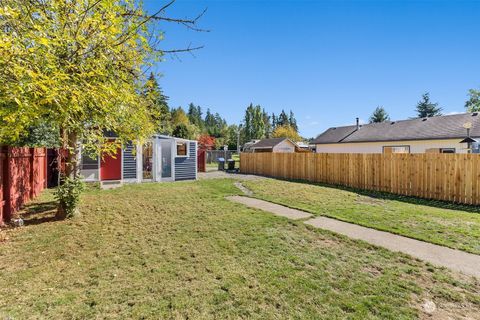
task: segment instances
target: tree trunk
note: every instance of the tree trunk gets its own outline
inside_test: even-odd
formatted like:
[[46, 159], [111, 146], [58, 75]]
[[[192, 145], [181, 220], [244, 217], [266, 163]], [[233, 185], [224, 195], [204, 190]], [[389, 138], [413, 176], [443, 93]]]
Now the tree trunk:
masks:
[[[75, 132], [70, 132], [66, 135], [64, 130], [62, 128], [62, 138], [66, 143], [64, 142], [63, 150], [60, 150], [61, 153], [66, 152], [66, 155], [61, 156], [64, 158], [65, 166], [64, 172], [62, 172], [61, 167], [62, 165], [60, 161], [58, 162], [60, 175], [61, 175], [61, 184], [65, 178], [74, 179], [79, 178], [79, 170], [80, 148], [78, 141], [78, 134]], [[60, 201], [58, 205], [58, 208], [56, 216], [59, 219], [65, 219], [67, 216], [66, 205], [64, 202]]]

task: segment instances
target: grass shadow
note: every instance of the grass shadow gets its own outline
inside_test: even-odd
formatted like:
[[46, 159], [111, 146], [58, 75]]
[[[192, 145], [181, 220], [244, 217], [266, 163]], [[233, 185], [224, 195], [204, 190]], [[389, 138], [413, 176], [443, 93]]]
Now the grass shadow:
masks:
[[61, 220], [56, 217], [57, 207], [57, 201], [47, 201], [45, 202], [34, 202], [26, 205], [24, 208], [19, 214], [23, 219], [25, 225], [36, 225], [44, 223], [56, 221]]
[[344, 185], [338, 185], [294, 179], [287, 179], [268, 177], [279, 180], [305, 184], [329, 188], [338, 189], [355, 193], [359, 195], [366, 196], [378, 199], [399, 201], [411, 204], [428, 206], [438, 208], [463, 211], [473, 213], [480, 213], [480, 206], [454, 203], [447, 201], [432, 199], [427, 199], [410, 196], [400, 195], [385, 192], [361, 189], [343, 186]]

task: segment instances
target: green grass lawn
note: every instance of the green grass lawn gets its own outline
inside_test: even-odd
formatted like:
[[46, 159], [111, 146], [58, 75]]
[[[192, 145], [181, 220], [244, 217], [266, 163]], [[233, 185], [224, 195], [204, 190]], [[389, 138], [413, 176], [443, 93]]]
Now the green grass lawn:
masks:
[[468, 316], [475, 319], [480, 307], [480, 281], [432, 266], [404, 255], [385, 250], [263, 212], [247, 208], [225, 200], [225, 196], [239, 193], [231, 180], [205, 180], [193, 182], [131, 185], [109, 191], [89, 190], [83, 197], [81, 207], [82, 217], [66, 221], [50, 221], [54, 208], [49, 192], [28, 207], [27, 226], [7, 231], [5, 241], [0, 244], [0, 318], [10, 317], [14, 319], [35, 318], [68, 319], [112, 318], [249, 319], [413, 319], [425, 316], [420, 309], [425, 300], [433, 300], [438, 308], [434, 316], [439, 318]]
[[378, 229], [473, 253], [480, 254], [480, 213], [475, 212], [478, 208], [435, 202], [407, 197], [393, 196], [364, 192], [360, 193], [344, 189], [298, 182], [293, 182], [271, 179], [258, 180], [245, 182], [245, 186], [251, 189], [256, 197], [307, 211], [317, 215], [323, 215], [369, 227]]

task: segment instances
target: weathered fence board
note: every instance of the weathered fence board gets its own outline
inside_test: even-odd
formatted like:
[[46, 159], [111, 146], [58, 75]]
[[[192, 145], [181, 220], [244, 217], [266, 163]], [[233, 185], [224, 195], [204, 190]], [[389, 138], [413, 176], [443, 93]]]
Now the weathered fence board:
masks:
[[474, 154], [335, 154], [322, 153], [318, 154], [306, 153], [241, 153], [241, 173], [255, 174], [288, 179], [295, 179], [339, 185], [369, 190], [380, 191], [409, 196], [448, 201], [459, 203], [476, 205], [480, 205], [480, 155]]
[[30, 199], [38, 195], [46, 186], [46, 172], [47, 166], [46, 161], [46, 150], [42, 148], [8, 147], [0, 147], [0, 225], [10, 220], [11, 215]]

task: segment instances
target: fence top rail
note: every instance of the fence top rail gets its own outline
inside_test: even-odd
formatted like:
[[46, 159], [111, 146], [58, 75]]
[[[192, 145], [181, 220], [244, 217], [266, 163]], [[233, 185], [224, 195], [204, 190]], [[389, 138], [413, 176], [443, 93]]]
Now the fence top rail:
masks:
[[389, 154], [381, 153], [321, 153], [287, 152], [274, 152], [276, 153], [268, 152], [261, 152], [257, 153], [249, 152], [242, 152], [239, 154], [254, 157], [254, 156], [269, 155], [299, 155], [309, 155], [313, 154], [319, 156], [356, 156], [360, 157], [365, 156], [390, 157], [447, 157], [469, 157], [473, 158], [480, 157], [480, 153], [476, 154], [477, 153], [393, 153]]

